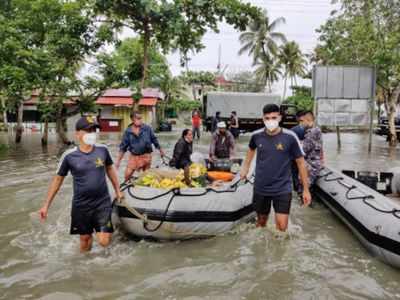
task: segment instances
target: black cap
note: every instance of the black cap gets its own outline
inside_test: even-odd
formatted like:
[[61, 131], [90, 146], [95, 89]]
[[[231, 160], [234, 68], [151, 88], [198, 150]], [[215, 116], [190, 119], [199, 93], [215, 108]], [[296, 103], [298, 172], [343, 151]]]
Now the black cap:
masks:
[[75, 127], [76, 131], [83, 130], [91, 129], [94, 128], [98, 128], [100, 127], [96, 120], [96, 118], [92, 116], [83, 116], [77, 121]]

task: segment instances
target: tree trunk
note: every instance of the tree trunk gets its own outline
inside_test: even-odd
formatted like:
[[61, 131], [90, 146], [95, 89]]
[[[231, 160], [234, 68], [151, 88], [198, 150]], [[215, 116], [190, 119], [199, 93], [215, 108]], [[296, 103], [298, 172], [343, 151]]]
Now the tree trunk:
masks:
[[56, 122], [56, 130], [58, 137], [59, 141], [66, 145], [70, 145], [71, 143], [71, 141], [67, 138], [66, 131], [64, 125], [65, 120], [63, 117], [62, 112], [58, 112]]
[[144, 25], [143, 48], [143, 72], [141, 86], [142, 89], [146, 87], [147, 74], [148, 70], [149, 59], [149, 55], [150, 35], [150, 30], [147, 22]]
[[284, 88], [282, 101], [284, 101], [286, 96], [287, 84], [287, 74], [288, 76], [287, 72], [285, 72], [284, 83]]
[[16, 132], [15, 141], [17, 144], [21, 142], [22, 138], [22, 134], [24, 129], [23, 126], [23, 101], [21, 101], [18, 106], [17, 113], [17, 123]]
[[397, 144], [397, 138], [395, 121], [396, 113], [396, 106], [399, 98], [400, 92], [400, 85], [398, 86], [397, 86], [395, 90], [388, 99], [389, 103], [388, 104], [388, 112], [389, 134], [388, 141], [389, 139], [389, 145], [395, 147]]
[[42, 146], [46, 146], [48, 143], [48, 122], [46, 119], [44, 126], [44, 130], [43, 135], [41, 141]]
[[1, 105], [3, 110], [3, 122], [5, 130], [9, 129], [8, 128], [8, 124], [7, 111], [6, 106], [5, 99], [4, 97], [0, 97], [1, 101]]

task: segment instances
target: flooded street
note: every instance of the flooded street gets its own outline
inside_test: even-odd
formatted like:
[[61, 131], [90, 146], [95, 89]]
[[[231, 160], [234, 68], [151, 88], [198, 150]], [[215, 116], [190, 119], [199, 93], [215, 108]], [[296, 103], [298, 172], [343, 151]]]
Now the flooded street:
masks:
[[[0, 299], [239, 299], [400, 299], [400, 271], [387, 266], [369, 255], [347, 228], [322, 204], [316, 203], [313, 208], [302, 208], [297, 200], [293, 201], [289, 238], [277, 237], [272, 230], [258, 230], [254, 226], [246, 225], [231, 233], [213, 239], [166, 243], [134, 242], [116, 234], [111, 247], [105, 250], [95, 245], [91, 254], [81, 255], [78, 251], [78, 238], [69, 235], [72, 180], [68, 177], [50, 209], [48, 221], [44, 224], [31, 214], [39, 209], [44, 199], [50, 179], [55, 172], [61, 151], [52, 139], [47, 150], [41, 148], [39, 135], [25, 135], [21, 146], [13, 146], [0, 157]], [[326, 164], [341, 169], [349, 169], [383, 171], [400, 165], [400, 149], [389, 150], [383, 137], [374, 136], [372, 155], [367, 153], [368, 139], [367, 134], [343, 133], [342, 138], [342, 149], [337, 151], [335, 134], [324, 134]], [[179, 132], [160, 134], [160, 141], [170, 156]], [[118, 149], [119, 135], [103, 135], [100, 140], [108, 145], [115, 159]], [[247, 148], [249, 136], [242, 136], [238, 148], [238, 156], [243, 156]], [[207, 153], [209, 137], [204, 137], [200, 143], [194, 145], [194, 150]], [[8, 136], [1, 134], [0, 142], [8, 143]], [[123, 164], [119, 172], [122, 179]], [[155, 164], [160, 159], [156, 153]]]

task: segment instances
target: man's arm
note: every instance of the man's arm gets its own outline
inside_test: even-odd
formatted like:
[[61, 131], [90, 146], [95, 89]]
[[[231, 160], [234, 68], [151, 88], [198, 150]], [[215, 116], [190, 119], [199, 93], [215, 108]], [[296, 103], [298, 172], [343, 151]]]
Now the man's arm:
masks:
[[130, 129], [127, 129], [124, 133], [120, 146], [120, 151], [119, 151], [117, 159], [115, 165], [118, 170], [120, 166], [120, 164], [124, 156], [126, 151], [127, 151], [129, 146], [128, 131]]
[[250, 148], [247, 153], [246, 156], [245, 160], [242, 167], [240, 174], [242, 180], [247, 178], [248, 173], [250, 168], [251, 163], [255, 155], [256, 151], [257, 150], [253, 149]]
[[210, 159], [214, 159], [215, 155], [216, 139], [216, 135], [214, 134], [213, 133], [212, 138], [209, 151], [209, 157]]
[[120, 150], [118, 154], [117, 159], [115, 165], [118, 170], [120, 166], [120, 164], [121, 162], [125, 154], [126, 153]]
[[305, 206], [308, 206], [311, 202], [311, 195], [309, 189], [308, 174], [306, 166], [304, 157], [296, 158], [296, 162], [299, 172], [300, 179], [303, 187], [303, 202]]
[[150, 138], [152, 143], [156, 148], [157, 149], [159, 150], [161, 156], [163, 157], [165, 154], [159, 143], [158, 139], [155, 134], [153, 130], [153, 129], [150, 128]]
[[230, 143], [229, 154], [229, 158], [231, 159], [233, 158], [235, 153], [234, 154], [235, 146], [235, 140], [232, 134], [229, 134]]
[[106, 171], [107, 175], [111, 182], [113, 186], [117, 199], [119, 199], [123, 198], [123, 194], [120, 190], [120, 186], [117, 173], [113, 165], [109, 165], [106, 167]]
[[64, 176], [56, 175], [53, 179], [50, 185], [48, 190], [46, 199], [42, 207], [39, 211], [40, 217], [43, 222], [47, 217], [48, 213], [48, 209], [49, 209], [53, 201], [63, 182], [65, 177]]

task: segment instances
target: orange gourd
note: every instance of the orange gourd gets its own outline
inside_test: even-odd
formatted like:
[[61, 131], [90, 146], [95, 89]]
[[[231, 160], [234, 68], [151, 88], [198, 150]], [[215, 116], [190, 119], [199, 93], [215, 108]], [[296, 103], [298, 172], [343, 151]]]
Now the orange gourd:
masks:
[[226, 181], [226, 182], [230, 181], [234, 178], [234, 174], [230, 173], [231, 172], [217, 171], [209, 171], [208, 173], [207, 171], [207, 176], [212, 180], [217, 180]]

